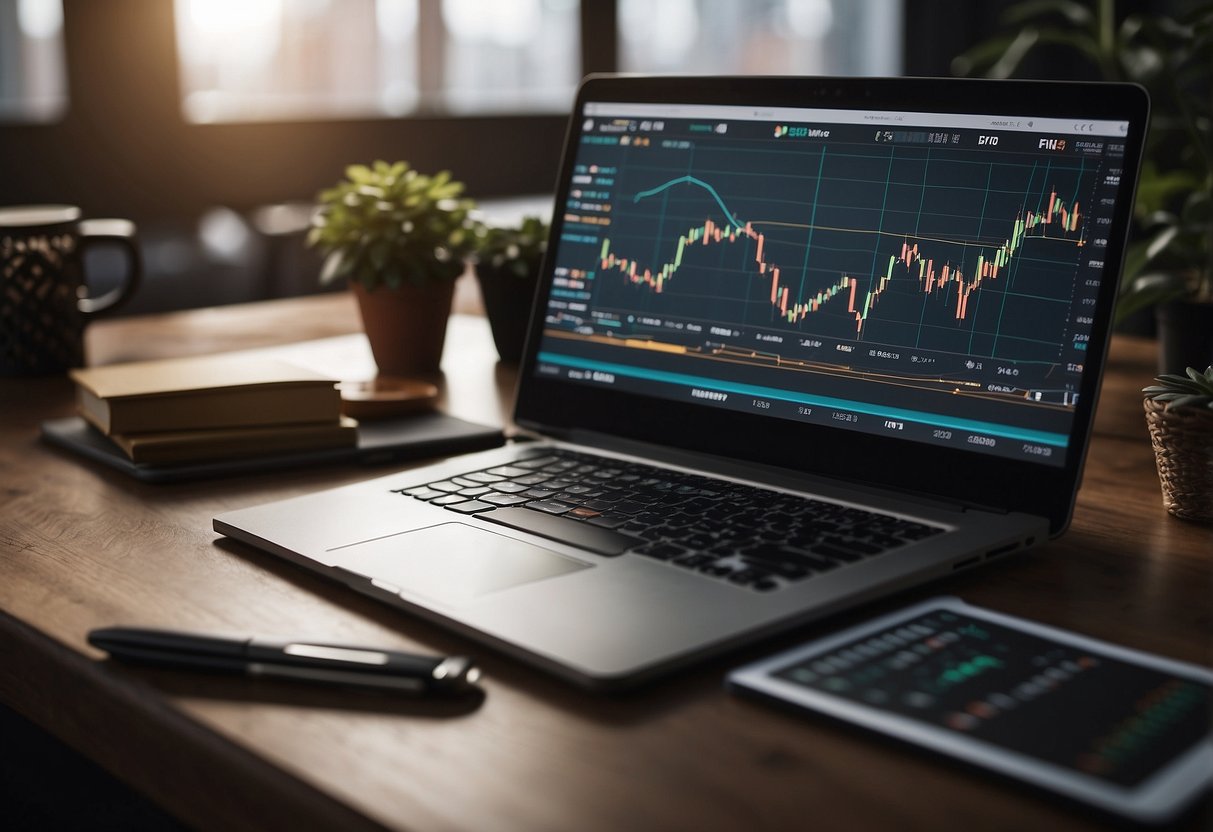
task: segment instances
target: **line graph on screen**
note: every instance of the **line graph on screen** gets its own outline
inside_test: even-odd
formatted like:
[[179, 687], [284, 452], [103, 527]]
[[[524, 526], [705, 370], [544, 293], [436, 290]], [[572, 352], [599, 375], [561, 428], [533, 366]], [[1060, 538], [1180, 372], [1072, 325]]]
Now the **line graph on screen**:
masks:
[[1067, 314], [1086, 240], [1087, 205], [1099, 172], [1079, 159], [1062, 164], [1013, 154], [934, 153], [917, 148], [829, 151], [824, 147], [795, 175], [780, 171], [744, 173], [708, 162], [689, 174], [650, 167], [644, 187], [617, 187], [609, 236], [603, 236], [595, 257], [595, 303], [600, 307], [645, 314], [657, 312], [880, 343], [1031, 360], [1049, 360], [1066, 346]]

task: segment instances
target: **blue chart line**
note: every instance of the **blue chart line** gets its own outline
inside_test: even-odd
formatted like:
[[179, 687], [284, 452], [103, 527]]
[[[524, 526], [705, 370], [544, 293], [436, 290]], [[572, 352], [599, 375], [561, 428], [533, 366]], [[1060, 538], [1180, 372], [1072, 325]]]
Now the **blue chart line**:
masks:
[[669, 181], [651, 189], [637, 193], [633, 198], [633, 202], [637, 203], [646, 198], [657, 195], [675, 185], [682, 184], [691, 184], [701, 187], [710, 193], [722, 210], [729, 221], [738, 226], [742, 226], [746, 224], [740, 220], [729, 210], [720, 196], [711, 185], [693, 176], [687, 175]]

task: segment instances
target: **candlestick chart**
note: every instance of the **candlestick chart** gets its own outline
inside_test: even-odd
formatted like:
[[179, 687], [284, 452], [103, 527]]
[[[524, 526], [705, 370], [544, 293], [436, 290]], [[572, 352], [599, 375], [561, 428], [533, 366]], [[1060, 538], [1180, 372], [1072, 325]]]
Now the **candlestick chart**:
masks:
[[598, 239], [593, 261], [595, 307], [632, 315], [661, 314], [892, 345], [1022, 360], [1054, 361], [1072, 343], [1071, 306], [1087, 239], [1087, 212], [1100, 174], [1097, 164], [1078, 157], [1057, 161], [1038, 155], [913, 148], [821, 148], [802, 152], [783, 167], [746, 167], [701, 157], [690, 171], [655, 164], [630, 171], [613, 190], [609, 226]]

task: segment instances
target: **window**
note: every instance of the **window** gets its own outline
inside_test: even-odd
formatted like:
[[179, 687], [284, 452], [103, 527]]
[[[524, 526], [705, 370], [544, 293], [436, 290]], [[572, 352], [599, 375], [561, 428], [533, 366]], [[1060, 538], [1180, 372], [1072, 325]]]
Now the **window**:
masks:
[[[583, 68], [583, 53], [596, 55], [592, 69], [671, 73], [896, 75], [901, 72], [902, 3], [894, 0], [622, 0], [596, 5], [599, 0], [567, 0], [174, 0], [184, 112], [193, 123], [391, 117], [415, 113], [442, 114], [545, 113], [566, 112]], [[580, 25], [583, 12], [597, 22], [607, 42], [618, 41], [618, 55], [598, 57], [597, 44], [581, 41], [595, 36]]]
[[175, 21], [186, 118], [194, 123], [242, 121], [398, 116], [414, 112], [556, 112], [567, 108], [580, 73], [577, 0], [230, 0], [175, 0]]
[[897, 75], [902, 73], [901, 45], [902, 25], [901, 3], [891, 0], [755, 0], [727, 2], [720, 0], [619, 0], [620, 69], [624, 72], [710, 74], [830, 75]]
[[61, 0], [0, 0], [0, 118], [6, 121], [49, 122], [59, 119], [67, 108], [66, 69], [63, 39], [63, 10]]
[[441, 7], [445, 38], [441, 87], [446, 106], [455, 112], [516, 111], [532, 110], [566, 112], [581, 74], [578, 1], [574, 0], [443, 0]]

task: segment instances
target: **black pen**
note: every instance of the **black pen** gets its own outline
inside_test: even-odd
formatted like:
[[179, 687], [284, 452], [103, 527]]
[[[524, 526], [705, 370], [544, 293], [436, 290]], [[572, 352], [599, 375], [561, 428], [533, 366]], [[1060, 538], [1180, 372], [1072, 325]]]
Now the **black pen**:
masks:
[[423, 696], [438, 696], [465, 693], [475, 689], [474, 684], [480, 677], [479, 670], [468, 657], [423, 656], [388, 650], [298, 641], [235, 639], [152, 629], [114, 627], [91, 630], [87, 636], [90, 644], [107, 652], [118, 661], [167, 667], [383, 689]]

